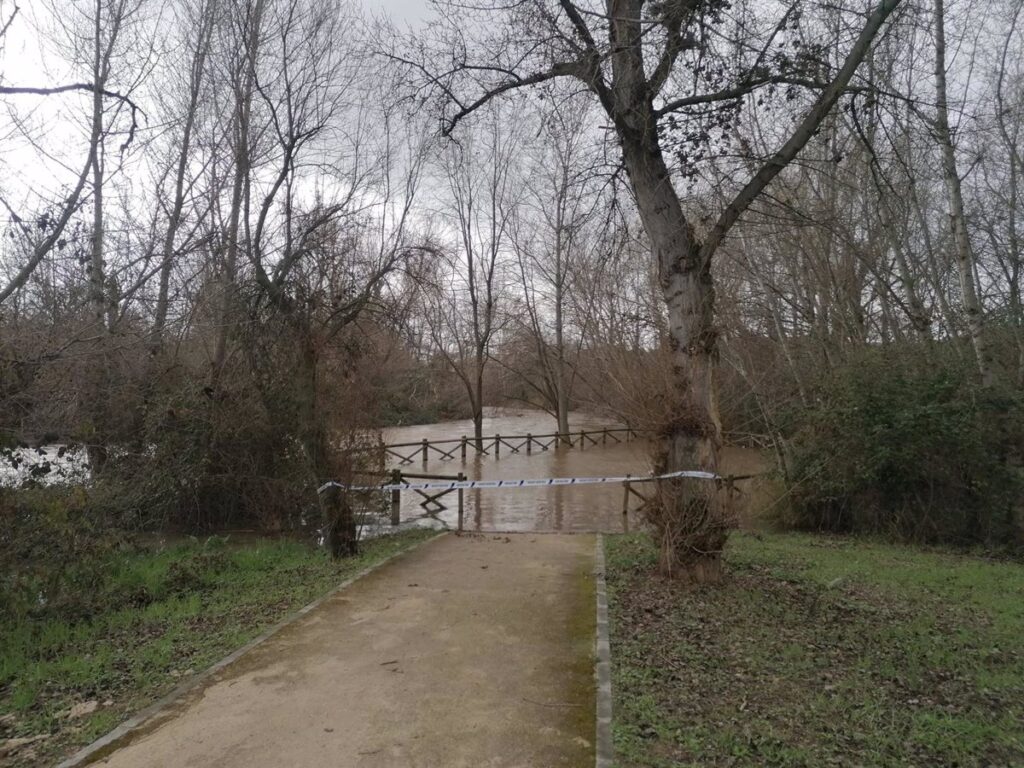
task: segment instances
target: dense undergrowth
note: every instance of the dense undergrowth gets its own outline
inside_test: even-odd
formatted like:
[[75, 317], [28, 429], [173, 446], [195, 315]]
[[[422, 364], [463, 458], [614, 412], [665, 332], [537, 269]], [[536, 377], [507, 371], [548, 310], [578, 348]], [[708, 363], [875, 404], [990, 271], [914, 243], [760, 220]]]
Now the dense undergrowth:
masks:
[[[124, 542], [77, 564], [72, 555], [64, 563], [68, 588], [57, 598], [31, 605], [7, 605], [0, 628], [0, 765], [46, 765], [71, 747], [91, 741], [143, 706], [281, 620], [284, 616], [369, 565], [434, 534], [427, 531], [412, 531], [366, 542], [360, 557], [332, 562], [322, 550], [294, 540], [211, 538], [152, 548], [133, 547]], [[77, 598], [70, 590], [78, 583]]]
[[878, 535], [894, 540], [1020, 550], [1024, 544], [1024, 393], [1004, 383], [981, 389], [968, 362], [910, 349], [867, 349], [821, 377], [806, 403], [790, 408], [784, 419], [791, 504], [776, 506], [776, 520], [782, 527], [813, 531]]
[[622, 768], [677, 768], [681, 766], [1004, 766], [1024, 764], [1024, 566], [1014, 562], [843, 538], [791, 534], [760, 537], [736, 534], [726, 551], [730, 574], [722, 586], [695, 590], [652, 576], [657, 552], [643, 534], [607, 538], [615, 721], [616, 764]]

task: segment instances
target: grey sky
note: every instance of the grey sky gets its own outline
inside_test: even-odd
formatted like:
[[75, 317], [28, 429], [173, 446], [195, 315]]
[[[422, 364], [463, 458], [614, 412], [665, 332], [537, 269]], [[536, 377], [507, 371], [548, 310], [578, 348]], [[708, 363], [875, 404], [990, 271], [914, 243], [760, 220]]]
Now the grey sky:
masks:
[[406, 23], [415, 25], [424, 20], [430, 14], [430, 9], [426, 0], [363, 0], [364, 5], [373, 12], [382, 11], [391, 17], [398, 24]]

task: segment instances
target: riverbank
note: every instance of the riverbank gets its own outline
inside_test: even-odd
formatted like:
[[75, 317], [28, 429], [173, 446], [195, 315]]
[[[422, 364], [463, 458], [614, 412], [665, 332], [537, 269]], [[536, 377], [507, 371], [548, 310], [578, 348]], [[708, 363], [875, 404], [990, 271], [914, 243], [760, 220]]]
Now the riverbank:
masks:
[[153, 550], [140, 550], [112, 556], [103, 570], [104, 583], [82, 586], [108, 598], [90, 615], [75, 619], [59, 617], [5, 619], [0, 632], [0, 765], [47, 765], [72, 748], [91, 742], [115, 725], [352, 575], [435, 534], [430, 531], [410, 531], [365, 542], [360, 557], [332, 563], [319, 548], [291, 540], [252, 540], [239, 545], [217, 538]]
[[606, 537], [612, 647], [616, 764], [622, 768], [683, 766], [1016, 765], [1024, 763], [1024, 564], [830, 537], [735, 534], [726, 553], [731, 573], [723, 586], [694, 591], [651, 575], [657, 555], [645, 536]]

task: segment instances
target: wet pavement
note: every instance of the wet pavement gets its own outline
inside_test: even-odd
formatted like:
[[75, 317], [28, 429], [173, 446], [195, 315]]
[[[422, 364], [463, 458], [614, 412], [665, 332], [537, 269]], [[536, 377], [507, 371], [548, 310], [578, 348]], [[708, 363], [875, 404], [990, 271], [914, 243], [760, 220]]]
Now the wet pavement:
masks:
[[352, 584], [219, 672], [212, 679], [106, 750], [96, 763], [114, 768], [318, 768], [325, 765], [340, 768], [487, 768], [578, 767], [594, 765], [595, 697], [593, 657], [595, 616], [594, 536], [448, 534], [418, 547]]

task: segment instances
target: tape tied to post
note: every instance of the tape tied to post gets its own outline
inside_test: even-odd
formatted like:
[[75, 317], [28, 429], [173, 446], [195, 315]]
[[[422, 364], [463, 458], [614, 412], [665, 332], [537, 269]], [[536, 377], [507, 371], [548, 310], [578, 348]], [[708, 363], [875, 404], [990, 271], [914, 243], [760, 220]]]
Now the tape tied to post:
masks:
[[695, 470], [686, 470], [651, 476], [574, 477], [495, 480], [432, 481], [416, 483], [390, 483], [379, 485], [355, 485], [329, 481], [317, 489], [320, 494], [330, 488], [338, 488], [352, 492], [424, 491], [437, 491], [467, 489], [495, 489], [606, 484], [636, 483], [683, 478], [709, 480], [722, 480], [722, 476], [711, 472]]

